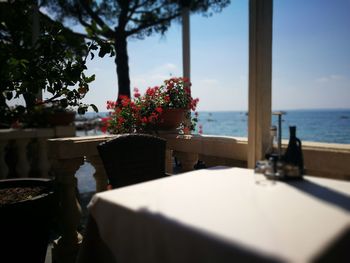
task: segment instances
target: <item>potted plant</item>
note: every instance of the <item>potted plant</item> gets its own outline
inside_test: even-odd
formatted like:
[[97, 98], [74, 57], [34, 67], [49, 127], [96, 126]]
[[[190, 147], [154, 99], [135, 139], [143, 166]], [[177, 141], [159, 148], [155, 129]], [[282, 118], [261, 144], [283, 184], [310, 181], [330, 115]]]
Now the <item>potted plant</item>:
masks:
[[143, 96], [136, 87], [134, 90], [134, 98], [123, 96], [119, 97], [117, 101], [107, 101], [107, 109], [111, 111], [108, 117], [103, 119], [103, 124], [102, 131], [115, 134], [122, 133], [131, 133], [135, 132], [144, 133], [152, 133], [160, 130], [169, 129], [173, 130], [178, 128], [181, 133], [188, 133], [194, 130], [197, 120], [197, 112], [192, 116], [190, 111], [195, 111], [199, 99], [193, 99], [190, 93], [190, 87], [191, 83], [187, 79], [181, 78], [172, 78], [164, 81], [163, 85], [148, 88]]
[[1, 259], [10, 262], [44, 262], [47, 248], [52, 230], [53, 222], [57, 208], [57, 201], [55, 193], [55, 189], [53, 180], [49, 179], [32, 178], [22, 179], [10, 179], [0, 180], [0, 242], [2, 247]]

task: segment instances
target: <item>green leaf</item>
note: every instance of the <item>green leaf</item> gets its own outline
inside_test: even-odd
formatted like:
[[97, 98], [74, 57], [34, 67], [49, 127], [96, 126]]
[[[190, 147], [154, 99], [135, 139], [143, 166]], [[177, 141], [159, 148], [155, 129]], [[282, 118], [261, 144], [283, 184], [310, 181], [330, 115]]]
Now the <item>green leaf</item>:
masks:
[[67, 99], [61, 99], [60, 102], [60, 104], [62, 108], [66, 108], [68, 106], [68, 102]]
[[106, 42], [101, 42], [100, 45], [100, 50], [98, 54], [101, 58], [105, 56], [106, 54], [111, 53], [113, 49], [112, 49], [111, 45]]
[[96, 105], [92, 104], [90, 105], [96, 113], [97, 111], [98, 113], [98, 107], [97, 109]]
[[91, 75], [93, 76], [87, 77], [84, 79], [86, 83], [90, 83], [95, 80], [95, 74]]
[[94, 35], [93, 29], [92, 31], [89, 27], [85, 27], [85, 31], [86, 31], [88, 36], [91, 37]]
[[18, 114], [24, 114], [25, 112], [25, 107], [21, 105], [20, 105], [16, 107], [16, 110]]
[[79, 107], [78, 110], [78, 114], [83, 115], [86, 113], [86, 108], [82, 107]]
[[97, 50], [98, 48], [99, 47], [95, 44], [91, 44], [90, 49], [93, 50]]
[[7, 100], [11, 100], [13, 97], [13, 93], [11, 91], [7, 91], [9, 92], [6, 92], [6, 98]]

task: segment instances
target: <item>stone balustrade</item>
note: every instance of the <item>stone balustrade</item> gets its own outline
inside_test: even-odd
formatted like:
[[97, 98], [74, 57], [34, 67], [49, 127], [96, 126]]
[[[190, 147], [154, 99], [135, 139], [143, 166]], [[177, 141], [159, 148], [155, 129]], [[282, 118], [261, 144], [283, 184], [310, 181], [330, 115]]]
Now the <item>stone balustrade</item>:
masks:
[[25, 178], [30, 176], [33, 177], [48, 178], [51, 165], [48, 159], [47, 139], [60, 137], [75, 136], [75, 126], [58, 126], [53, 128], [37, 129], [0, 129], [0, 179], [5, 179], [11, 177]]

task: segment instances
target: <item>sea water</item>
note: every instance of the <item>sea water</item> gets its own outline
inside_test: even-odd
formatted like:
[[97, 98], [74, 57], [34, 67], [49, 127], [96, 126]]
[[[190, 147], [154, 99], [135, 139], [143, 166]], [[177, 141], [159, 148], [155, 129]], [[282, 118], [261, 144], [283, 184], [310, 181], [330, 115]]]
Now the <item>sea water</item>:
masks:
[[[284, 111], [285, 113], [282, 117], [282, 139], [289, 139], [289, 126], [297, 126], [297, 137], [303, 141], [310, 141], [332, 143], [350, 144], [350, 109], [346, 110], [294, 110]], [[248, 113], [241, 111], [229, 111], [225, 112], [200, 112], [197, 126], [202, 125], [203, 134], [220, 135], [247, 137], [248, 133]], [[278, 126], [277, 116], [273, 115], [272, 118], [272, 125]]]

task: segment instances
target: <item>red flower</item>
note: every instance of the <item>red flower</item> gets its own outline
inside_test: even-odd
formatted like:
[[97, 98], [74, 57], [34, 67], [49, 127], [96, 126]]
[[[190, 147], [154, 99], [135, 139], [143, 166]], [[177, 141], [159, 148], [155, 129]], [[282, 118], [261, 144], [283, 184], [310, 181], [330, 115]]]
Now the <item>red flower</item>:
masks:
[[120, 101], [125, 99], [129, 99], [129, 97], [125, 95], [120, 95], [118, 98]]
[[168, 83], [167, 86], [167, 90], [172, 90], [174, 86], [174, 84], [172, 83]]
[[128, 105], [130, 101], [130, 100], [127, 96], [125, 99], [124, 97], [121, 101], [122, 106], [124, 107], [128, 106]]
[[183, 78], [183, 81], [187, 83], [189, 82], [189, 78]]
[[112, 119], [109, 117], [105, 117], [101, 119], [102, 123], [106, 123], [110, 120]]
[[106, 133], [108, 129], [109, 125], [109, 121], [111, 120], [111, 117], [104, 117], [106, 118], [102, 118], [101, 121], [102, 124], [101, 128], [100, 128], [103, 133]]
[[107, 101], [107, 109], [114, 109], [117, 104], [115, 101]]
[[135, 87], [134, 90], [134, 97], [136, 98], [138, 98], [142, 95], [139, 93], [139, 89]]
[[101, 126], [100, 130], [101, 130], [102, 133], [106, 133], [107, 131], [107, 126]]
[[153, 96], [155, 92], [154, 89], [149, 87], [146, 91], [146, 94], [149, 96]]
[[163, 110], [161, 107], [158, 107], [154, 110], [160, 114], [164, 111]]
[[164, 98], [165, 102], [167, 103], [171, 102], [169, 101], [171, 100], [169, 95], [166, 95]]
[[190, 132], [189, 128], [188, 127], [184, 127], [183, 130], [184, 134], [189, 134]]
[[123, 117], [119, 117], [118, 120], [118, 124], [121, 125], [125, 122], [125, 119]]

